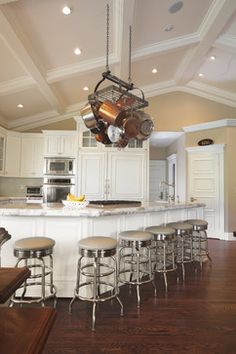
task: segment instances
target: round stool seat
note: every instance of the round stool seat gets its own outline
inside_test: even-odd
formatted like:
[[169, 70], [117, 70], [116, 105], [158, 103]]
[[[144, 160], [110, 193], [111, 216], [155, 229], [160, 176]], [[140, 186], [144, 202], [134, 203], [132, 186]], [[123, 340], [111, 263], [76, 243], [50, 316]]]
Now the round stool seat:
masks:
[[119, 234], [119, 236], [121, 240], [130, 241], [148, 241], [152, 239], [153, 238], [153, 234], [151, 232], [143, 231], [132, 230], [128, 231], [124, 231]]
[[191, 224], [182, 222], [174, 222], [172, 223], [168, 223], [168, 226], [174, 228], [176, 230], [177, 234], [177, 235], [186, 233], [192, 230], [193, 230], [193, 226]]
[[83, 239], [79, 241], [79, 247], [86, 250], [108, 250], [113, 249], [117, 247], [117, 241], [114, 239], [110, 237], [96, 236], [91, 236], [93, 237], [88, 237]]
[[160, 226], [151, 226], [146, 228], [146, 231], [153, 233], [155, 239], [158, 240], [164, 240], [175, 235], [175, 229], [170, 227]]
[[55, 241], [53, 239], [45, 237], [30, 237], [28, 238], [24, 238], [16, 241], [14, 245], [14, 249], [20, 251], [30, 251], [45, 250], [51, 248], [55, 245]]
[[194, 230], [206, 230], [208, 226], [208, 222], [204, 220], [198, 219], [189, 219], [191, 220], [186, 220], [186, 224], [187, 223], [192, 225]]

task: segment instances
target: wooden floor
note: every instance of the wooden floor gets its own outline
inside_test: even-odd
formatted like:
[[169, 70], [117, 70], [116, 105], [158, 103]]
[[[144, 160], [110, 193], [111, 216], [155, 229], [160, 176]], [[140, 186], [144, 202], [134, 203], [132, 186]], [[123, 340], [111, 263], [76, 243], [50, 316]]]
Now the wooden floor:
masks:
[[139, 311], [136, 307], [135, 291], [130, 294], [127, 287], [122, 287], [120, 296], [124, 304], [125, 315], [122, 319], [119, 315], [119, 307], [116, 301], [101, 304], [97, 312], [96, 333], [91, 332], [91, 305], [86, 302], [79, 301], [74, 304], [72, 316], [68, 314], [69, 299], [60, 299], [57, 306], [58, 311], [57, 318], [49, 338], [43, 354], [70, 354], [74, 353], [89, 354], [146, 354], [173, 353], [177, 354], [188, 353], [198, 354], [203, 353], [231, 354], [236, 353], [236, 242], [213, 240], [209, 240], [210, 253], [213, 260], [212, 267], [205, 263], [203, 274], [196, 276], [189, 268], [185, 285], [175, 285], [174, 277], [169, 280], [171, 285], [167, 297], [164, 291], [162, 278], [157, 277], [158, 291], [158, 296], [154, 299], [152, 287], [148, 284], [143, 286], [141, 294], [142, 303]]

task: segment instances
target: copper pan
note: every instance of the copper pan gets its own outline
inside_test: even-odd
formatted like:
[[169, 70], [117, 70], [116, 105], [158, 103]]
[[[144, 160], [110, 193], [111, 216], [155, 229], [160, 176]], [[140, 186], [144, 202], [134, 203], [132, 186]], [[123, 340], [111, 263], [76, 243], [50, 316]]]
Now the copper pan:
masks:
[[103, 118], [106, 123], [113, 125], [118, 125], [117, 122], [119, 122], [120, 123], [125, 115], [125, 111], [120, 108], [119, 108], [117, 104], [110, 101], [104, 101], [98, 110], [98, 114], [100, 118]]
[[140, 129], [140, 123], [139, 119], [131, 114], [131, 115], [126, 117], [123, 121], [123, 125], [124, 129], [126, 135], [131, 138], [135, 138], [139, 133]]

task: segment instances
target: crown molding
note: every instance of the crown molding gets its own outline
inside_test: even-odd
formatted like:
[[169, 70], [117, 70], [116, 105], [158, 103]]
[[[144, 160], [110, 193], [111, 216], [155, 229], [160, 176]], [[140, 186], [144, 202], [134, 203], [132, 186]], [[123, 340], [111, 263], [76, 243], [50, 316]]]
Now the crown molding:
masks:
[[173, 51], [177, 49], [181, 49], [187, 46], [190, 46], [200, 42], [200, 37], [198, 33], [194, 33], [189, 35], [188, 35], [171, 39], [152, 44], [152, 45], [141, 47], [133, 51], [132, 58], [133, 61], [137, 61], [143, 59], [143, 58], [148, 56], [152, 56], [156, 54], [160, 54], [167, 53]]
[[222, 35], [216, 40], [213, 46], [213, 47], [228, 51], [229, 52], [235, 54], [236, 52], [236, 36], [226, 35]]
[[[75, 75], [79, 75], [90, 72], [93, 72], [101, 68], [105, 68], [105, 65], [106, 61], [105, 56], [101, 57], [100, 57], [89, 60], [81, 61], [81, 62], [63, 66], [52, 69], [48, 71], [46, 77], [49, 84], [57, 82], [74, 76]], [[116, 55], [112, 53], [109, 57], [109, 63], [112, 65], [117, 64], [119, 61]]]
[[201, 146], [187, 147], [184, 149], [188, 152], [196, 152], [196, 153], [209, 151], [210, 152], [216, 152], [223, 153], [224, 149], [226, 145], [227, 144], [212, 144], [214, 145]]
[[182, 128], [182, 130], [186, 133], [190, 132], [194, 132], [211, 129], [226, 127], [236, 127], [236, 119], [221, 119], [223, 120], [219, 120], [203, 123], [198, 124], [185, 127]]
[[59, 114], [55, 111], [54, 110], [45, 112], [31, 116], [30, 116], [23, 118], [14, 120], [8, 123], [6, 127], [9, 129], [14, 129], [22, 132], [31, 129], [39, 127], [43, 125], [47, 125], [53, 123], [73, 118], [73, 116], [78, 116], [80, 108], [85, 105], [86, 102], [80, 102], [80, 103], [73, 105], [68, 106], [65, 113], [61, 115]]
[[17, 92], [23, 91], [28, 89], [36, 85], [36, 81], [31, 77], [26, 76], [22, 76], [12, 80], [5, 81], [0, 83], [0, 96], [3, 96], [13, 94]]
[[184, 85], [181, 90], [182, 91], [188, 92], [217, 102], [229, 106], [236, 108], [236, 94], [220, 89], [211, 86], [203, 83], [200, 83], [194, 80], [190, 82], [184, 87]]
[[152, 97], [163, 94], [172, 92], [176, 90], [176, 84], [174, 80], [169, 80], [171, 81], [166, 81], [155, 84], [149, 85], [144, 86], [141, 88], [144, 93], [146, 97]]
[[213, 24], [221, 9], [228, 0], [213, 0], [202, 22], [200, 26], [197, 31], [201, 39], [205, 36], [206, 36], [208, 32]]

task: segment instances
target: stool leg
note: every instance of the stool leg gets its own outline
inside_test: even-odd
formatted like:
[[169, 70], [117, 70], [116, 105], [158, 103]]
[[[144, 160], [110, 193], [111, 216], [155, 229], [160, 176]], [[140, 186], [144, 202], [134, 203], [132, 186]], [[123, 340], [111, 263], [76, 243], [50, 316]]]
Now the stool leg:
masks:
[[43, 308], [45, 305], [45, 283], [46, 285], [45, 278], [45, 263], [43, 259], [41, 258], [38, 259], [41, 261], [42, 267], [41, 265], [42, 273], [42, 278], [41, 280], [42, 284], [41, 288], [42, 294], [42, 300], [41, 304]]
[[140, 281], [140, 251], [141, 250], [137, 249], [137, 255], [136, 253], [137, 261], [136, 278], [136, 284], [137, 300], [138, 301], [137, 304], [138, 309], [140, 306], [140, 283], [139, 285]]
[[184, 283], [185, 281], [185, 272], [184, 257], [184, 238], [182, 235], [181, 240], [181, 261], [182, 273], [182, 277]]
[[[49, 255], [50, 263], [50, 291], [52, 295], [53, 293], [55, 288], [54, 284], [53, 271], [54, 267], [53, 269], [53, 259], [52, 255]], [[54, 296], [53, 307], [56, 308], [57, 301], [56, 294], [55, 292]]]
[[74, 296], [70, 302], [69, 305], [69, 312], [71, 315], [72, 311], [72, 306], [77, 297], [77, 295], [79, 291], [80, 278], [80, 274], [81, 262], [83, 257], [81, 256], [78, 260], [77, 265], [77, 269], [76, 286], [74, 292]]
[[116, 298], [121, 308], [120, 315], [123, 316], [123, 305], [118, 295], [119, 291], [118, 284], [118, 278], [119, 270], [117, 264], [117, 258], [116, 260], [113, 256], [112, 258], [114, 262], [115, 271], [114, 272], [114, 280], [115, 288]]
[[98, 289], [99, 285], [97, 281], [98, 269], [98, 258], [96, 257], [94, 258], [93, 267], [94, 271], [93, 282], [93, 302], [92, 319], [92, 331], [95, 331], [96, 313], [96, 301], [98, 294]]
[[154, 295], [156, 298], [157, 294], [157, 291], [156, 286], [154, 281], [154, 277], [153, 273], [154, 274], [152, 270], [152, 264], [151, 253], [151, 249], [149, 246], [148, 251], [148, 255], [149, 271], [149, 278], [152, 279], [152, 282], [151, 282], [153, 286], [154, 290]]

